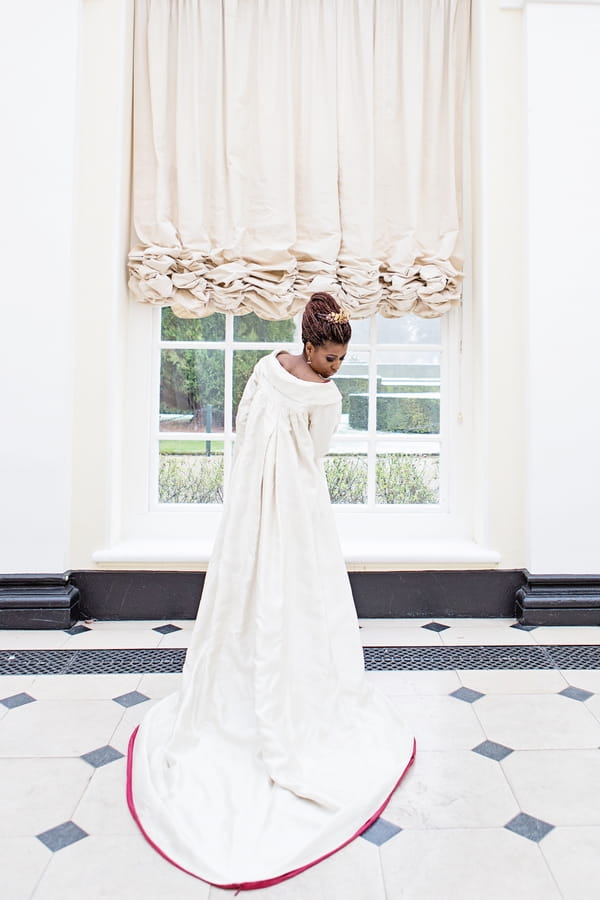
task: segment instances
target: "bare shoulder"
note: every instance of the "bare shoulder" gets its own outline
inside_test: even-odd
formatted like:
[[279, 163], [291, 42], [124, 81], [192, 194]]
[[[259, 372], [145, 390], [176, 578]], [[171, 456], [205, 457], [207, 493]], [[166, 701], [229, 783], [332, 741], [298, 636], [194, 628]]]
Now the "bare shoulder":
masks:
[[287, 351], [283, 350], [277, 353], [276, 358], [280, 365], [289, 372], [291, 371], [291, 367], [293, 364], [294, 356]]

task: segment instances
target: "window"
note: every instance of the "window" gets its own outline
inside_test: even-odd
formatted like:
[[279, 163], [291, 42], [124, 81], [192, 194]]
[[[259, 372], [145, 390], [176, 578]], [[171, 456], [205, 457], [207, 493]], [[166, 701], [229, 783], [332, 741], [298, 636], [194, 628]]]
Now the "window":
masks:
[[[332, 503], [369, 511], [382, 507], [426, 507], [439, 509], [446, 495], [444, 456], [444, 352], [445, 319], [424, 319], [412, 315], [397, 319], [372, 318], [352, 321], [353, 337], [346, 360], [335, 380], [343, 397], [342, 419], [325, 465]], [[177, 319], [168, 307], [161, 311], [157, 381], [159, 385], [155, 433], [152, 448], [154, 463], [149, 469], [155, 479], [151, 492], [158, 507], [171, 504], [220, 505], [226, 492], [235, 434], [235, 415], [246, 381], [258, 359], [278, 345], [293, 350], [300, 345], [300, 316], [286, 321], [265, 321], [252, 314], [241, 316], [217, 314], [201, 319]]]

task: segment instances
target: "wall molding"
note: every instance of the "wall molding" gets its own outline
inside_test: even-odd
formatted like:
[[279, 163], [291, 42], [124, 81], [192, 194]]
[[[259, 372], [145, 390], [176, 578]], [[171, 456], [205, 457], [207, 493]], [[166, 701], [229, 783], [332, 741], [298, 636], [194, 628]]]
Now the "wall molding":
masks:
[[61, 575], [35, 574], [20, 574], [0, 575], [0, 628], [9, 629], [69, 629], [79, 618], [79, 589], [69, 581], [69, 573]]
[[522, 624], [531, 625], [600, 625], [600, 575], [535, 575], [525, 572], [526, 583], [516, 591], [516, 613]]

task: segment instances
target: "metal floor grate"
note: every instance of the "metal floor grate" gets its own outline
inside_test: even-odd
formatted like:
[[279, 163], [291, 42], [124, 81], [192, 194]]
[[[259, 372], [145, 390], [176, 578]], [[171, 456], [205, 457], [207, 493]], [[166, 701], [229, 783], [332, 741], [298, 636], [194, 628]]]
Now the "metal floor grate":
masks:
[[[484, 669], [600, 669], [600, 645], [564, 645], [546, 646], [516, 645], [495, 646], [426, 647], [364, 647], [365, 668], [370, 671]], [[170, 673], [182, 671], [186, 650], [181, 648], [149, 649], [29, 650], [0, 650], [0, 675], [87, 674]]]

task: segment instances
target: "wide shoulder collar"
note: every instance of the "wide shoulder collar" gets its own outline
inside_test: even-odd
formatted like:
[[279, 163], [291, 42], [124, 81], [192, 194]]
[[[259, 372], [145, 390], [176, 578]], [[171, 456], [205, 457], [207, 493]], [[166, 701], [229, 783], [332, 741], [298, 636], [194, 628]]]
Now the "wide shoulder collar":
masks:
[[333, 381], [316, 382], [304, 381], [291, 374], [282, 366], [277, 357], [283, 350], [278, 348], [260, 360], [257, 365], [257, 373], [286, 396], [294, 400], [315, 405], [328, 405], [338, 402], [342, 398], [339, 390]]

